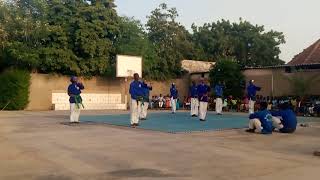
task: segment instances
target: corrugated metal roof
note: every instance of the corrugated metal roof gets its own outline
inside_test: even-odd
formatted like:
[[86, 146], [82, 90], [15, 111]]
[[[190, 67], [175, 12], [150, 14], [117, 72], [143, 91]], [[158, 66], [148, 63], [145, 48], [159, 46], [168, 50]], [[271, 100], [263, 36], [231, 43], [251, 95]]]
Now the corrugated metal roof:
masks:
[[320, 69], [320, 63], [313, 63], [309, 64], [302, 64], [292, 65], [288, 64], [282, 65], [271, 66], [259, 67], [246, 67], [243, 69], [273, 69], [286, 68], [290, 67], [301, 68], [311, 68]]
[[181, 63], [183, 69], [187, 71], [191, 74], [198, 73], [209, 72], [211, 69], [215, 64], [215, 62], [202, 61], [188, 60], [182, 60]]

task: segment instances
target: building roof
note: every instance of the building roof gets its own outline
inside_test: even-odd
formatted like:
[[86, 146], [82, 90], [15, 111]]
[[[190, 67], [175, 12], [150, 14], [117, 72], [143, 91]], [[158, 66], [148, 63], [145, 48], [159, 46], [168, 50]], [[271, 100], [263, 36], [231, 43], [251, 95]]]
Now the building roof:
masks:
[[305, 64], [289, 65], [290, 64], [282, 65], [269, 66], [250, 67], [245, 67], [244, 70], [255, 69], [279, 69], [288, 68], [305, 69], [320, 69], [320, 63], [313, 63], [311, 64]]
[[209, 72], [211, 69], [215, 64], [215, 62], [202, 61], [188, 60], [182, 60], [181, 62], [182, 68], [192, 74], [193, 73], [198, 73]]
[[303, 50], [304, 51], [300, 53], [293, 58], [288, 64], [289, 65], [293, 65], [310, 64], [316, 64], [320, 63], [320, 39], [317, 41], [309, 47], [308, 48]]

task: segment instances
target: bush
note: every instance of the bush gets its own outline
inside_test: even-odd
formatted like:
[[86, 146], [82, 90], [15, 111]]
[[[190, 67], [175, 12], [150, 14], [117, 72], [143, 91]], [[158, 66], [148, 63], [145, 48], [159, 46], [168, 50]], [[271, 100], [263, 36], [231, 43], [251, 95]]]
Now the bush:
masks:
[[245, 85], [244, 87], [245, 81], [245, 80], [244, 76], [241, 71], [241, 69], [237, 62], [231, 59], [225, 59], [218, 61], [215, 66], [210, 72], [209, 76], [210, 78], [210, 82], [213, 86], [214, 87], [216, 83], [221, 82], [225, 82], [224, 97], [231, 95], [234, 97], [242, 98], [244, 91]]
[[12, 70], [7, 70], [0, 74], [0, 80], [1, 84], [0, 89], [0, 110], [4, 108], [6, 106], [5, 110], [21, 110], [25, 109], [28, 104], [29, 96], [30, 77], [31, 79], [30, 72], [22, 70], [10, 69]]

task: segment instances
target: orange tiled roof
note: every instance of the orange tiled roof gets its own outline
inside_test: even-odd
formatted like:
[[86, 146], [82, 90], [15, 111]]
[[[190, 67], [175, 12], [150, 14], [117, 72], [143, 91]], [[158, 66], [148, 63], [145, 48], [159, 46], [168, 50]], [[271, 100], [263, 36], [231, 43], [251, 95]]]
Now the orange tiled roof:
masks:
[[294, 65], [309, 64], [313, 64], [320, 63], [320, 38], [319, 40], [306, 49], [302, 52], [294, 57], [288, 64], [289, 65]]

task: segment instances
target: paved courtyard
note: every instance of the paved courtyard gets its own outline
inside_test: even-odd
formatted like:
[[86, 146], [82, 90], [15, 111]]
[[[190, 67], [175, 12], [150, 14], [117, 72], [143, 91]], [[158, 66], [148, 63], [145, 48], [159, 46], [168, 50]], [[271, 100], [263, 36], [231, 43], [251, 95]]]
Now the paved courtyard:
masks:
[[[174, 134], [98, 124], [84, 124], [76, 126], [69, 126], [61, 124], [68, 121], [68, 112], [34, 112], [22, 111], [20, 112], [0, 112], [0, 179], [7, 180], [94, 180], [148, 180], [152, 179], [161, 180], [235, 180], [239, 179], [266, 180], [275, 179], [288, 180], [313, 179], [318, 180], [320, 173], [320, 158], [312, 155], [314, 150], [320, 150], [320, 123], [310, 123], [310, 127], [299, 128], [295, 135], [276, 134], [268, 136], [248, 134], [240, 130], [234, 130], [197, 133], [182, 133]], [[118, 113], [116, 112], [85, 112], [86, 115], [107, 114]]]

